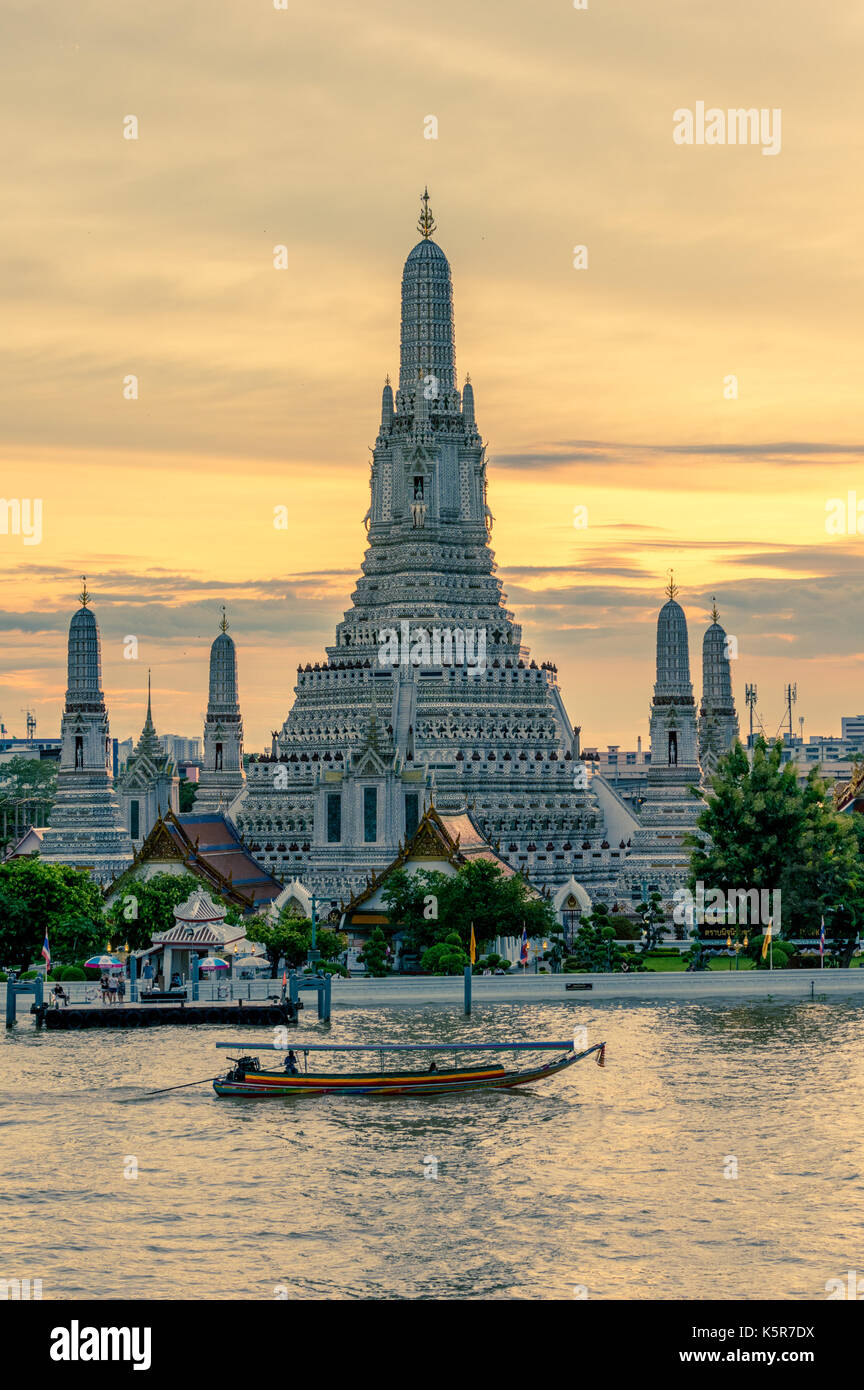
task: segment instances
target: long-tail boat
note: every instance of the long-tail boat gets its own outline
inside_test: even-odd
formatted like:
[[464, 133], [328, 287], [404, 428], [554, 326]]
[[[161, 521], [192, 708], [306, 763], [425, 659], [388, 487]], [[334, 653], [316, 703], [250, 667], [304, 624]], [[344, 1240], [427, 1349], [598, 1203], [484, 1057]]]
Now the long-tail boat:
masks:
[[[266, 1043], [232, 1060], [232, 1069], [212, 1082], [217, 1096], [254, 1098], [311, 1095], [361, 1095], [402, 1096], [410, 1094], [437, 1095], [484, 1089], [507, 1089], [548, 1078], [595, 1053], [598, 1064], [605, 1065], [605, 1042], [577, 1052], [572, 1041], [489, 1043], [391, 1043], [359, 1045], [298, 1042], [289, 1047]], [[352, 1053], [372, 1052], [380, 1054], [379, 1068], [367, 1072], [308, 1071], [308, 1057], [311, 1052]], [[561, 1054], [550, 1061], [521, 1070], [508, 1069], [493, 1057], [485, 1065], [459, 1066], [458, 1053], [497, 1052], [555, 1052]], [[256, 1054], [268, 1051], [287, 1053], [282, 1069], [263, 1068]], [[454, 1054], [454, 1065], [446, 1066], [433, 1055], [430, 1064], [422, 1070], [416, 1069], [417, 1054]], [[387, 1053], [416, 1054], [406, 1066], [387, 1071], [384, 1060]], [[238, 1050], [237, 1043], [216, 1043], [218, 1048]], [[298, 1054], [302, 1054], [303, 1066], [301, 1070]]]

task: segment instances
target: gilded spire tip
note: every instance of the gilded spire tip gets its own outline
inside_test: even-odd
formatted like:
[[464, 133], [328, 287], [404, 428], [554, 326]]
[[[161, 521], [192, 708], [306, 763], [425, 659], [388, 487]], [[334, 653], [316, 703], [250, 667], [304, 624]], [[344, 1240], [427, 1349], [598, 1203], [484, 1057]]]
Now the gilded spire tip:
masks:
[[228, 631], [229, 624], [228, 623], [225, 606], [223, 604], [222, 609], [222, 617], [220, 621], [220, 630], [224, 633]]
[[674, 581], [674, 572], [671, 568], [669, 571], [669, 581], [665, 591], [670, 600], [674, 600], [679, 591], [679, 586], [676, 585]]
[[423, 206], [417, 226], [417, 229], [421, 234], [424, 240], [428, 240], [436, 230], [436, 224], [429, 208], [429, 201], [428, 188], [424, 188], [424, 193], [421, 197], [421, 202]]
[[718, 624], [719, 622], [719, 612], [716, 603], [716, 598], [712, 595], [712, 619], [713, 623]]
[[82, 590], [79, 596], [79, 600], [82, 606], [86, 608], [90, 600], [91, 596], [87, 589], [86, 581], [86, 577], [82, 575]]

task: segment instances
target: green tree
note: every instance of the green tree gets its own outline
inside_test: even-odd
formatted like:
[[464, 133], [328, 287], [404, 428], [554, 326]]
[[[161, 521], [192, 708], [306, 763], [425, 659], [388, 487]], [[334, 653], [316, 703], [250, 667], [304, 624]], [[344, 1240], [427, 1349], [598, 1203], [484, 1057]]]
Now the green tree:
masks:
[[447, 934], [445, 938], [425, 950], [421, 960], [421, 967], [425, 973], [439, 975], [461, 975], [469, 962], [469, 954], [463, 947], [458, 933], [454, 931]]
[[109, 908], [106, 921], [111, 939], [119, 944], [127, 942], [132, 950], [146, 949], [151, 945], [155, 934], [170, 930], [176, 924], [173, 909], [183, 903], [200, 884], [198, 879], [187, 873], [179, 875], [161, 872], [148, 879], [128, 878]]
[[657, 891], [650, 893], [648, 900], [643, 900], [636, 909], [636, 915], [642, 925], [645, 934], [644, 949], [649, 950], [658, 945], [662, 937], [666, 919], [666, 913], [662, 905], [662, 897]]
[[197, 784], [183, 777], [179, 784], [179, 809], [181, 814], [190, 812], [193, 808], [197, 792]]
[[568, 969], [593, 973], [608, 972], [619, 972], [627, 959], [627, 953], [617, 946], [615, 939], [615, 928], [610, 921], [608, 909], [605, 904], [597, 903], [589, 917], [583, 919], [576, 934], [569, 959]]
[[0, 767], [0, 841], [5, 842], [19, 837], [30, 824], [46, 825], [56, 793], [57, 764], [52, 761], [15, 756]]
[[284, 908], [276, 922], [264, 921], [256, 926], [254, 940], [264, 948], [274, 973], [278, 968], [280, 958], [284, 958], [287, 968], [292, 969], [305, 964], [311, 944], [311, 920], [301, 917]]
[[364, 966], [367, 972], [374, 977], [382, 978], [392, 972], [391, 958], [388, 954], [388, 942], [383, 930], [380, 926], [375, 926], [358, 959]]
[[[101, 949], [106, 939], [102, 897], [99, 888], [85, 871], [43, 862], [36, 858], [19, 858], [0, 864], [0, 957], [10, 964], [19, 964], [18, 960], [10, 960], [10, 951], [21, 957], [20, 964], [25, 965], [39, 958], [44, 937], [48, 933], [52, 957], [58, 960], [71, 961]], [[22, 928], [22, 910], [26, 914], [27, 928]]]
[[521, 875], [505, 876], [497, 863], [483, 859], [474, 859], [459, 867], [455, 874], [421, 871], [412, 877], [400, 870], [390, 876], [382, 893], [391, 926], [404, 931], [407, 949], [420, 954], [455, 931], [464, 949], [469, 949], [472, 924], [478, 953], [500, 935], [521, 935], [523, 923], [530, 938], [553, 937], [558, 930], [557, 920], [548, 900], [535, 895]]
[[706, 890], [780, 891], [782, 932], [787, 936], [816, 936], [824, 914], [827, 934], [837, 936], [834, 945], [839, 961], [849, 963], [857, 932], [864, 924], [864, 866], [859, 847], [864, 841], [853, 822], [859, 818], [839, 815], [816, 768], [811, 770], [804, 785], [799, 787], [795, 765], [782, 760], [782, 742], [769, 745], [761, 737], [755, 745], [752, 764], [739, 742], [720, 761], [712, 781], [712, 795], [698, 819], [699, 834], [692, 839], [690, 887], [702, 881]]

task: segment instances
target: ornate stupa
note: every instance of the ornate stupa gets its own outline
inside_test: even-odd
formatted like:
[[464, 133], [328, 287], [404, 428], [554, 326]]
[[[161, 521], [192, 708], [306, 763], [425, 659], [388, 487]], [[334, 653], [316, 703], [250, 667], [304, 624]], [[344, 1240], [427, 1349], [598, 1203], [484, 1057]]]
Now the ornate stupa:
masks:
[[487, 499], [487, 451], [476, 424], [473, 386], [457, 383], [451, 272], [424, 192], [417, 243], [407, 256], [402, 275], [399, 383], [395, 393], [388, 377], [382, 391], [380, 425], [372, 452], [366, 550], [359, 579], [325, 658], [298, 668], [294, 704], [280, 730], [274, 731], [270, 757], [249, 762], [247, 784], [230, 813], [253, 852], [277, 875], [294, 878], [325, 898], [347, 900], [364, 882], [368, 871], [386, 868], [432, 799], [443, 812], [471, 808], [475, 822], [510, 863], [550, 890], [584, 879], [592, 896], [607, 897], [614, 885], [623, 851], [606, 843], [604, 814], [583, 764], [552, 663], [532, 660], [498, 578], [490, 541], [493, 519]]
[[651, 759], [640, 814], [640, 826], [632, 838], [631, 851], [621, 876], [626, 896], [633, 906], [653, 891], [659, 892], [666, 903], [671, 904], [674, 891], [686, 883], [692, 849], [685, 841], [693, 834], [703, 803], [692, 793], [701, 780], [697, 753], [696, 714], [689, 669], [689, 648], [686, 615], [676, 599], [678, 588], [670, 574], [666, 603], [658, 614], [656, 644], [656, 679], [650, 714]]
[[719, 622], [719, 614], [715, 603], [712, 610], [712, 624], [706, 629], [703, 639], [703, 682], [699, 718], [699, 758], [704, 779], [708, 780], [716, 768], [718, 760], [727, 752], [739, 735], [739, 725], [733, 697], [728, 636]]
[[239, 702], [237, 656], [234, 642], [228, 632], [227, 616], [223, 607], [219, 633], [211, 646], [209, 673], [209, 697], [205, 723], [203, 764], [195, 800], [195, 811], [226, 811], [244, 786], [245, 776], [243, 765], [243, 730]]
[[88, 870], [99, 884], [108, 884], [131, 863], [133, 851], [114, 786], [108, 718], [102, 687], [100, 634], [96, 619], [89, 605], [90, 597], [84, 580], [78, 611], [73, 615], [69, 628], [66, 701], [61, 723], [62, 742], [56, 800], [42, 842], [41, 859]]
[[179, 812], [179, 777], [174, 760], [165, 750], [157, 734], [153, 719], [150, 674], [148, 670], [147, 711], [143, 728], [137, 744], [117, 782], [118, 796], [133, 845], [138, 851], [161, 814], [170, 810]]

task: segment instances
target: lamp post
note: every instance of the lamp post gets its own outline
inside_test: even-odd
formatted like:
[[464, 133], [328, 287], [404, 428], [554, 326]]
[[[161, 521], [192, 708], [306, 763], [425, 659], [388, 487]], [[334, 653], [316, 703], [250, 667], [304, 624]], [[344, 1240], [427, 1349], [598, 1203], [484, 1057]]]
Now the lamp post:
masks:
[[324, 898], [319, 898], [313, 894], [310, 899], [312, 936], [310, 949], [307, 953], [307, 964], [313, 965], [320, 959], [320, 954], [316, 947], [317, 937], [317, 929], [316, 906], [319, 902], [323, 902]]

